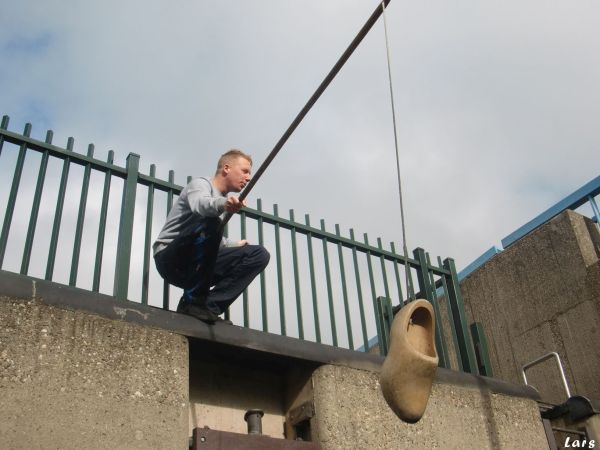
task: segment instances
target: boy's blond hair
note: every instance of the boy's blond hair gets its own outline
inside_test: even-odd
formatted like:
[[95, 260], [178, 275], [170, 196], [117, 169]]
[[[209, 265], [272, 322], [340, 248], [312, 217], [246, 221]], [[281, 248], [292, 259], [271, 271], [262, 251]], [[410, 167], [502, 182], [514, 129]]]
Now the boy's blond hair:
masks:
[[225, 164], [232, 164], [233, 161], [238, 158], [241, 157], [245, 159], [252, 165], [252, 158], [247, 154], [240, 150], [236, 149], [231, 149], [225, 153], [219, 158], [216, 171], [216, 174], [218, 174]]

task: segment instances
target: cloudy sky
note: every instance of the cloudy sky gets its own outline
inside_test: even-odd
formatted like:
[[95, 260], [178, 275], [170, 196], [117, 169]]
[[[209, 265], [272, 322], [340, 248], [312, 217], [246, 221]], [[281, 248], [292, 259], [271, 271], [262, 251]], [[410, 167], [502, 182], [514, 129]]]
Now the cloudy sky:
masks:
[[[242, 148], [261, 163], [377, 5], [374, 1], [326, 0], [280, 1], [272, 0], [190, 1], [121, 1], [0, 0], [0, 113], [11, 116], [10, 130], [21, 131], [26, 121], [33, 124], [33, 137], [43, 140], [46, 128], [55, 130], [54, 144], [65, 146], [68, 135], [76, 138], [75, 150], [84, 153], [89, 142], [95, 143], [97, 157], [104, 160], [109, 149], [115, 149], [116, 162], [122, 166], [129, 151], [140, 155], [143, 173], [155, 162], [158, 177], [165, 178], [172, 168], [180, 185], [188, 175], [211, 175], [218, 155], [232, 147]], [[600, 3], [596, 0], [555, 1], [393, 0], [387, 10], [409, 251], [420, 245], [434, 256], [454, 257], [460, 269], [530, 219], [598, 175], [600, 155]], [[248, 198], [252, 207], [260, 197], [268, 211], [275, 202], [284, 212], [293, 207], [298, 218], [309, 212], [314, 222], [323, 217], [331, 229], [338, 222], [345, 235], [351, 226], [358, 233], [402, 243], [383, 23], [379, 21], [297, 130]]]

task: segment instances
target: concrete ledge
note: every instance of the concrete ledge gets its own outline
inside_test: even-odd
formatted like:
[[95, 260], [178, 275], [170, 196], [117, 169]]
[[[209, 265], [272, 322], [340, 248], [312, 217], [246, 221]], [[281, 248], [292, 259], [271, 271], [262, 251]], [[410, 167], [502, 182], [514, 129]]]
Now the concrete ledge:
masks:
[[382, 396], [377, 373], [338, 366], [325, 365], [318, 368], [311, 377], [314, 388], [315, 415], [311, 425], [322, 450], [360, 449], [396, 450], [400, 449], [425, 450], [438, 448], [457, 449], [526, 449], [547, 450], [548, 446], [537, 404], [534, 400], [493, 393], [484, 388], [475, 389], [446, 384], [434, 384], [424, 417], [417, 424], [407, 424], [398, 419], [388, 406]]
[[[315, 367], [328, 364], [378, 372], [383, 361], [382, 356], [339, 348], [236, 326], [220, 324], [208, 325], [191, 317], [137, 303], [117, 301], [114, 297], [5, 271], [0, 271], [0, 295], [15, 299], [34, 300], [40, 303], [70, 310], [87, 312], [110, 319], [134, 323], [173, 332], [190, 338], [190, 353], [196, 347], [201, 347], [203, 351], [224, 352], [234, 352], [237, 358], [246, 355], [247, 359], [272, 363], [287, 364], [291, 361]], [[443, 369], [438, 369], [436, 383], [456, 385], [478, 389], [484, 388], [490, 392], [539, 400], [538, 392], [529, 387], [507, 383], [500, 380]]]
[[179, 450], [186, 447], [188, 434], [188, 341], [178, 334], [123, 321], [112, 320], [82, 311], [74, 311], [44, 304], [36, 300], [23, 300], [0, 297], [0, 396], [2, 400], [0, 411], [0, 449], [36, 449], [47, 448], [74, 449], [85, 448], [108, 449], [123, 448], [140, 450], [154, 448]]

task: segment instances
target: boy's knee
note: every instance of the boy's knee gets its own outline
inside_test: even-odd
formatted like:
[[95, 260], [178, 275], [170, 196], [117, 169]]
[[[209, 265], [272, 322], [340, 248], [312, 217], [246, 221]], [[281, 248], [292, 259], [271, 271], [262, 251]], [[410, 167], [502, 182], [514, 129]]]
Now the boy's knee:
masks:
[[259, 245], [257, 245], [255, 250], [256, 254], [256, 259], [258, 263], [264, 267], [266, 267], [269, 262], [270, 258], [270, 254], [263, 246]]

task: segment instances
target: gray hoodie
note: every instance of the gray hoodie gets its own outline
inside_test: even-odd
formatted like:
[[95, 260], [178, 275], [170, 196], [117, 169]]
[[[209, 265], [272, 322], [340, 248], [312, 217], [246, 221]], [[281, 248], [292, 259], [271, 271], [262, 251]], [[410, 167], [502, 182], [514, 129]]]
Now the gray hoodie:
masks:
[[[209, 179], [201, 177], [192, 180], [182, 191], [168, 214], [166, 222], [153, 245], [153, 253], [155, 255], [162, 250], [177, 237], [189, 234], [202, 222], [205, 217], [219, 217], [225, 210], [226, 196], [213, 186]], [[235, 246], [237, 243], [224, 238], [220, 246]]]

